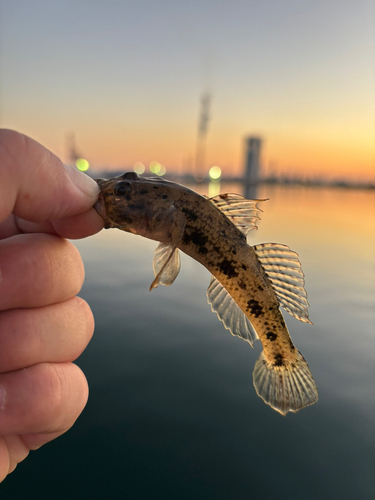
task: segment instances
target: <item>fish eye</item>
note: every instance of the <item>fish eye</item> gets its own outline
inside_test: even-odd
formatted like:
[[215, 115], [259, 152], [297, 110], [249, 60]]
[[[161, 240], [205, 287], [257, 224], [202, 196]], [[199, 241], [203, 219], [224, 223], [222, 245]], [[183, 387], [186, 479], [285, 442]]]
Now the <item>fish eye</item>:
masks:
[[114, 188], [114, 194], [117, 196], [122, 196], [126, 194], [131, 192], [132, 188], [131, 184], [130, 182], [122, 181], [118, 183], [117, 183]]

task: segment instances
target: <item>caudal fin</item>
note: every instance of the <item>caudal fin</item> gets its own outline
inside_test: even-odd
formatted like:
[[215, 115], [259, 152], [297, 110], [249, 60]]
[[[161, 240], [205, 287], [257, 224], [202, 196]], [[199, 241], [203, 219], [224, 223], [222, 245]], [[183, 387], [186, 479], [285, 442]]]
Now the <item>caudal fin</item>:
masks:
[[265, 359], [264, 352], [262, 351], [255, 365], [253, 373], [253, 381], [257, 394], [268, 404], [274, 409], [285, 416], [288, 411], [295, 412], [318, 401], [318, 390], [307, 363], [301, 353], [296, 350], [297, 354], [296, 360], [292, 363], [280, 366], [272, 364]]

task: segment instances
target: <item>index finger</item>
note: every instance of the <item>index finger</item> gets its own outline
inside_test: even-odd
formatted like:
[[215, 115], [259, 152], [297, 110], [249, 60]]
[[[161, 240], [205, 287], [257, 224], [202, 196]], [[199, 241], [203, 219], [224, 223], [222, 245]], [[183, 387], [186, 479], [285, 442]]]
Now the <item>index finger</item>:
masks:
[[52, 153], [40, 144], [26, 136], [14, 131], [2, 129], [0, 133], [0, 222], [6, 220], [12, 213], [21, 218], [36, 223], [42, 223], [80, 214], [89, 210], [97, 199], [99, 192], [99, 187], [93, 179], [74, 168], [64, 166], [62, 162]]

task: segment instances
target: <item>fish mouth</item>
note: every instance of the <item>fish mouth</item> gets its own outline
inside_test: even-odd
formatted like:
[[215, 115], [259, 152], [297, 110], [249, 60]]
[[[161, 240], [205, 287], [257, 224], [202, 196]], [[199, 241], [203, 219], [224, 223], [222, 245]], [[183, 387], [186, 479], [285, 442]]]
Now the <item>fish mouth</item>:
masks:
[[101, 217], [105, 220], [106, 220], [106, 209], [102, 193], [100, 193], [97, 201], [94, 205], [93, 207]]

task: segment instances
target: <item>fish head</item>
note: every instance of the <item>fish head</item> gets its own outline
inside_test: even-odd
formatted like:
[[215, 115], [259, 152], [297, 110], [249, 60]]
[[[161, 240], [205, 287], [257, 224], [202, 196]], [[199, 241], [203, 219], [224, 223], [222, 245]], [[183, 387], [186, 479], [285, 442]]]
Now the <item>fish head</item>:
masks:
[[174, 212], [175, 212], [173, 190], [168, 186], [168, 182], [159, 178], [144, 178], [131, 171], [120, 176], [109, 179], [96, 179], [101, 191], [98, 200], [93, 207], [105, 221], [105, 228], [116, 228], [162, 242], [169, 241]]

